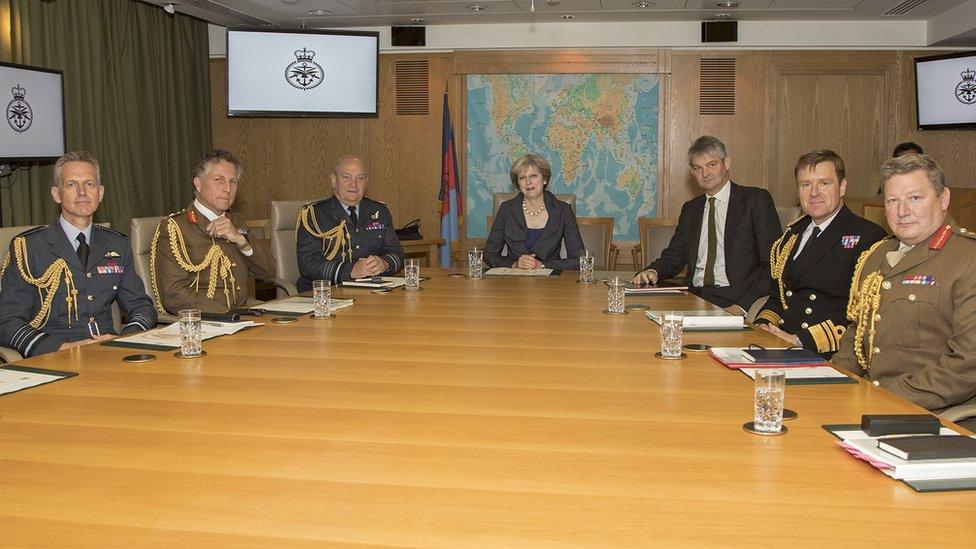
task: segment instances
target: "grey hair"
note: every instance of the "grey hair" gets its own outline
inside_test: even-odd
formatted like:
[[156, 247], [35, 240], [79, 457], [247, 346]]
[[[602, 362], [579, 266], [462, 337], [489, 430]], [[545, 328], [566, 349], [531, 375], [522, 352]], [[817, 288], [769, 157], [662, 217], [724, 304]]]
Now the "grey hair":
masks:
[[715, 137], [707, 135], [698, 138], [691, 146], [688, 150], [687, 160], [690, 167], [694, 157], [706, 154], [711, 154], [723, 160], [727, 157], [726, 147], [722, 141]]

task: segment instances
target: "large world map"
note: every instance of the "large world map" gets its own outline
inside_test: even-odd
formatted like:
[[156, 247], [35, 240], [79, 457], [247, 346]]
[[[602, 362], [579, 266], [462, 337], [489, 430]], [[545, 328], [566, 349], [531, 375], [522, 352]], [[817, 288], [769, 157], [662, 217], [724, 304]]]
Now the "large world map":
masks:
[[615, 238], [619, 240], [638, 240], [637, 219], [642, 216], [656, 216], [658, 156], [659, 79], [657, 75], [611, 74], [506, 74], [502, 75], [467, 75], [467, 108], [466, 231], [469, 238], [486, 237], [488, 216], [493, 212], [493, 193], [515, 191], [507, 174], [513, 160], [529, 151], [540, 154], [550, 162], [553, 173], [548, 190], [554, 193], [571, 193], [577, 196], [577, 215], [583, 217], [613, 217], [615, 221]]

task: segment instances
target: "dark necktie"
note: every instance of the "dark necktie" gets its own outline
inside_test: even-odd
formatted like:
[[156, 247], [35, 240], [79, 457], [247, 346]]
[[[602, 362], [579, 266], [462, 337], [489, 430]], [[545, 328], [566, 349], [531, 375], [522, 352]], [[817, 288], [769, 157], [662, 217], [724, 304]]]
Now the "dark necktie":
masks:
[[349, 216], [353, 226], [355, 227], [358, 226], [358, 221], [357, 206], [349, 206]]
[[89, 257], [90, 251], [90, 247], [86, 240], [84, 233], [79, 233], [76, 239], [79, 244], [76, 251], [83, 267], [86, 268]]
[[813, 229], [812, 233], [811, 240], [818, 238], [818, 237], [821, 233], [822, 232], [820, 227], [815, 226]]
[[717, 251], [717, 233], [715, 211], [715, 197], [709, 197], [709, 213], [707, 231], [707, 252], [704, 273], [704, 286], [714, 286], [715, 282], [714, 269], [716, 261]]

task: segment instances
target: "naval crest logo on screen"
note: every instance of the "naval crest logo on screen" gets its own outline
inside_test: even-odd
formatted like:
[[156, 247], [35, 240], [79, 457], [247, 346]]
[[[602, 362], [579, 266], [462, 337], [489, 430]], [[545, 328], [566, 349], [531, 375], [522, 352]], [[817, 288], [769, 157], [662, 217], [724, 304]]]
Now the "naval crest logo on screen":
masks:
[[31, 108], [25, 99], [26, 95], [26, 90], [18, 84], [11, 89], [14, 99], [9, 102], [6, 108], [6, 118], [8, 123], [13, 130], [20, 133], [26, 132], [31, 126], [33, 119], [33, 113]]
[[324, 69], [318, 64], [311, 60], [315, 57], [315, 52], [304, 47], [300, 50], [293, 51], [297, 60], [289, 64], [285, 71], [286, 80], [294, 87], [305, 90], [314, 88], [320, 84], [324, 78]]
[[969, 69], [961, 72], [962, 80], [955, 88], [955, 97], [962, 103], [968, 105], [976, 104], [976, 71]]

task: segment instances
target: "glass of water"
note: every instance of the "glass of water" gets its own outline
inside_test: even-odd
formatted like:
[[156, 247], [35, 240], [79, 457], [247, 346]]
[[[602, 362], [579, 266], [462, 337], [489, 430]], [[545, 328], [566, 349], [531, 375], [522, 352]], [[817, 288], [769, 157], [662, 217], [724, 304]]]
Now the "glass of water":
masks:
[[620, 281], [619, 277], [614, 277], [609, 281], [608, 292], [608, 307], [607, 312], [611, 314], [621, 314], [625, 313], [625, 283]]
[[665, 358], [681, 358], [683, 338], [683, 317], [680, 313], [674, 312], [667, 312], [662, 313], [661, 324], [661, 356]]
[[477, 279], [483, 278], [483, 251], [475, 248], [468, 252], [468, 263], [469, 267], [468, 272], [468, 278]]
[[405, 283], [404, 291], [420, 291], [420, 270], [419, 261], [416, 259], [408, 259], [404, 267]]
[[754, 417], [754, 427], [757, 432], [776, 433], [780, 431], [782, 427], [786, 380], [785, 370], [777, 368], [757, 368], [755, 378]]
[[329, 280], [313, 280], [313, 316], [317, 318], [327, 318], [332, 316], [331, 307], [331, 285]]
[[179, 329], [181, 341], [180, 354], [183, 356], [198, 356], [202, 354], [201, 321], [201, 311], [197, 309], [185, 309], [178, 312]]
[[584, 254], [580, 259], [580, 283], [591, 283], [595, 282], [594, 277], [594, 273], [595, 257], [591, 255], [586, 250]]

